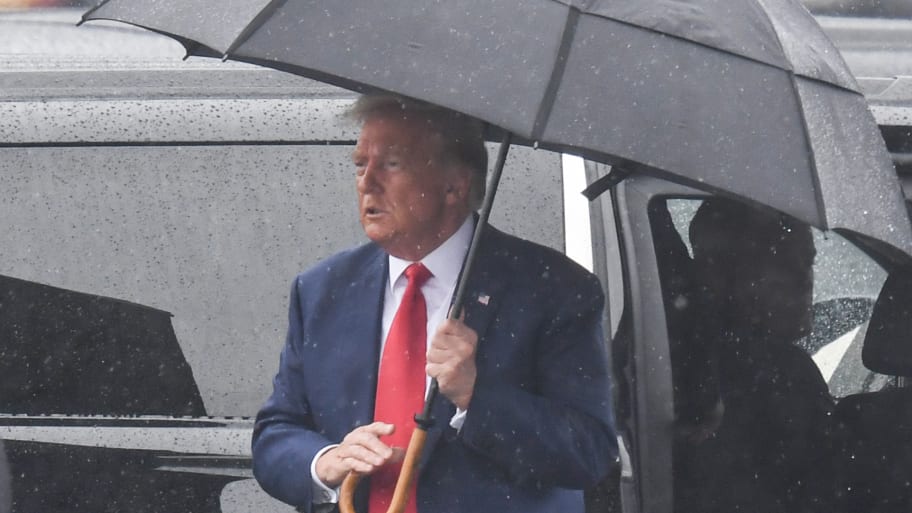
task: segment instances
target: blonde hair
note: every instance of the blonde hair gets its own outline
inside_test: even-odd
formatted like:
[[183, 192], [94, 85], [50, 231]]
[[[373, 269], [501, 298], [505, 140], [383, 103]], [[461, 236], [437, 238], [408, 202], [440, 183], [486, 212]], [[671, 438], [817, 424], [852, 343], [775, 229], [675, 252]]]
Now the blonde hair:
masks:
[[481, 121], [464, 114], [429, 103], [389, 93], [375, 93], [362, 95], [347, 112], [348, 116], [360, 122], [374, 115], [387, 115], [398, 112], [404, 117], [414, 114], [426, 120], [431, 131], [440, 137], [440, 159], [446, 164], [461, 165], [466, 167], [472, 172], [469, 199], [470, 208], [477, 210], [481, 205], [485, 194], [488, 159], [488, 155], [484, 143], [484, 127]]

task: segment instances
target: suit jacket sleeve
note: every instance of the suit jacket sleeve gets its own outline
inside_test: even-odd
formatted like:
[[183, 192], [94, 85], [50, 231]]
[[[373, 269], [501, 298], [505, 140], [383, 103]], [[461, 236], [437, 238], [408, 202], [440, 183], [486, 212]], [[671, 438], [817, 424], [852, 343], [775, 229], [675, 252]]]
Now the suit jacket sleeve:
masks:
[[311, 409], [302, 392], [294, 388], [293, 384], [303, 382], [300, 375], [303, 371], [299, 351], [302, 335], [302, 321], [298, 287], [293, 285], [289, 308], [289, 325], [286, 343], [282, 352], [278, 372], [274, 380], [274, 391], [258, 414], [255, 425], [252, 446], [254, 475], [262, 487], [272, 496], [309, 512], [312, 506], [312, 477], [310, 473], [310, 465], [315, 453], [332, 442], [315, 432]]
[[[532, 353], [534, 380], [531, 384], [511, 377], [509, 372], [480, 372], [460, 436], [468, 447], [496, 461], [516, 481], [579, 489], [593, 486], [616, 464], [617, 444], [611, 409], [610, 369], [601, 326], [604, 297], [598, 279], [587, 272], [581, 280], [582, 268], [571, 272], [576, 278], [543, 283], [536, 291], [523, 294], [539, 298], [510, 311], [512, 305], [503, 305], [500, 317], [506, 320], [496, 336], [502, 339], [507, 331], [510, 337], [521, 338], [522, 352]], [[483, 340], [480, 344], [503, 345], [500, 340]], [[534, 316], [529, 310], [539, 310]]]

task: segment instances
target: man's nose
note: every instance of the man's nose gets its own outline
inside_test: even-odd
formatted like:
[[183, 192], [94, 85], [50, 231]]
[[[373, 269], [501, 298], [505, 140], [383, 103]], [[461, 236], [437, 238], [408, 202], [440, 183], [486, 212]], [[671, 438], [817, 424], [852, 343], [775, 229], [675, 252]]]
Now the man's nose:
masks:
[[367, 193], [376, 190], [378, 186], [377, 173], [377, 166], [372, 160], [367, 162], [357, 176], [357, 190], [361, 193]]

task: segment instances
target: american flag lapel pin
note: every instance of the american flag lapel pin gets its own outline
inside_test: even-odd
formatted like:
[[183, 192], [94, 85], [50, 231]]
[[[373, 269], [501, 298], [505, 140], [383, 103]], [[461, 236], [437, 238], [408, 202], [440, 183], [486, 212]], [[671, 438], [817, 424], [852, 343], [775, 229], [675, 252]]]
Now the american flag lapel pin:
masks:
[[477, 298], [477, 301], [481, 304], [485, 306], [487, 306], [490, 300], [490, 296], [486, 294], [479, 294]]

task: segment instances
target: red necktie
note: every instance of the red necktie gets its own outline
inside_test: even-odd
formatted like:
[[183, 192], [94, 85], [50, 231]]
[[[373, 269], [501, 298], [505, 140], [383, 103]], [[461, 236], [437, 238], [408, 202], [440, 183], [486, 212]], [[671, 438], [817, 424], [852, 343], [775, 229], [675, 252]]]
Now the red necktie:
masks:
[[[379, 370], [374, 419], [395, 425], [395, 432], [382, 440], [391, 447], [407, 447], [414, 427], [414, 415], [422, 410], [426, 385], [426, 341], [427, 307], [420, 287], [431, 277], [430, 271], [419, 262], [409, 266], [405, 271], [408, 282], [403, 298], [395, 315], [385, 344]], [[369, 502], [369, 513], [384, 513], [388, 510], [401, 466], [397, 464], [383, 466], [371, 476], [371, 486]], [[413, 513], [417, 512], [414, 488], [404, 512]]]

